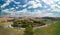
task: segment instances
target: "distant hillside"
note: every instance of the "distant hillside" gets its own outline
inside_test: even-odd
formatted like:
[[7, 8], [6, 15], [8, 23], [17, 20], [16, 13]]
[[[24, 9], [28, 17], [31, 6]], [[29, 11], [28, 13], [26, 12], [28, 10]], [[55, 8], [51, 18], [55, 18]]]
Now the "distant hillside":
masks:
[[5, 21], [15, 19], [13, 18], [0, 18], [0, 21]]
[[60, 20], [60, 17], [7, 17], [1, 18], [0, 16], [0, 21], [4, 21], [11, 20], [16, 19], [14, 20], [23, 19], [31, 19], [29, 20], [34, 19], [47, 19], [56, 20]]

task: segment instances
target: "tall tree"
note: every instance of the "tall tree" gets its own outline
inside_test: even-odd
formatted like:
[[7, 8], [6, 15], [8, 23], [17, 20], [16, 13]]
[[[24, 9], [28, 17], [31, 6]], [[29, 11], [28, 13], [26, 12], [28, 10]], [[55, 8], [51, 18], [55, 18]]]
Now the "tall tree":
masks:
[[34, 33], [31, 23], [33, 22], [28, 22], [27, 20], [26, 25], [26, 27], [24, 33], [24, 35], [34, 35]]

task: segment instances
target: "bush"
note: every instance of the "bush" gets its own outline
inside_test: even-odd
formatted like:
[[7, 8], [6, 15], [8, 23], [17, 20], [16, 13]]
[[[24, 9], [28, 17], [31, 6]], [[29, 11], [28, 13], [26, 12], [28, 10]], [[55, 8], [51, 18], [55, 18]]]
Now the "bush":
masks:
[[25, 31], [24, 35], [34, 35], [34, 33], [33, 29], [31, 25], [31, 21], [30, 23], [28, 22], [26, 22], [26, 27], [24, 33]]
[[27, 19], [23, 19], [25, 20], [14, 20], [12, 25], [13, 27], [17, 27], [26, 28], [26, 23], [31, 25], [33, 27], [45, 25], [45, 23], [41, 21], [36, 21], [38, 20], [31, 21]]
[[18, 20], [19, 21], [15, 20], [15, 22], [14, 20], [12, 26], [15, 27], [21, 27], [22, 23]]

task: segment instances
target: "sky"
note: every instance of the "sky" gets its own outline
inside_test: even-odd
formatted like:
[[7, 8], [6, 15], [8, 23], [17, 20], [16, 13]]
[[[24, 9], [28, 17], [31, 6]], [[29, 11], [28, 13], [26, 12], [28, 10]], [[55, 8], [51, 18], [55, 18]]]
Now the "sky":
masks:
[[60, 17], [60, 0], [0, 0], [0, 8], [2, 11], [0, 13], [0, 17], [21, 17], [26, 16], [39, 17]]

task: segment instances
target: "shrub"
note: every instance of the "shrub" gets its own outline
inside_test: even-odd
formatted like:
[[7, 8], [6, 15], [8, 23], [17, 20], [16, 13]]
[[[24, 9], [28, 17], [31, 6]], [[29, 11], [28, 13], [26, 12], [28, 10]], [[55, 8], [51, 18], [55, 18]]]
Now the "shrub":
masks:
[[34, 33], [33, 29], [31, 25], [31, 22], [26, 22], [26, 27], [24, 33], [25, 31], [24, 35], [34, 35]]

